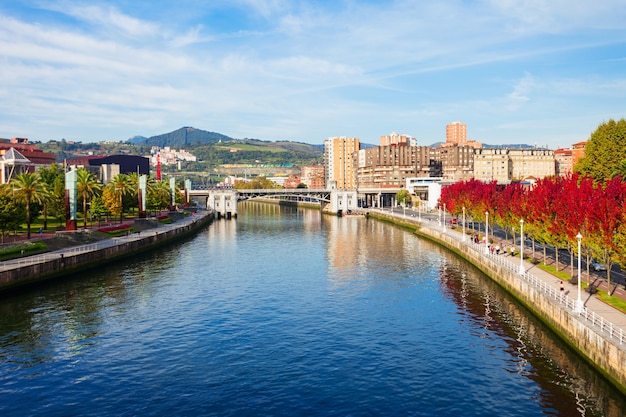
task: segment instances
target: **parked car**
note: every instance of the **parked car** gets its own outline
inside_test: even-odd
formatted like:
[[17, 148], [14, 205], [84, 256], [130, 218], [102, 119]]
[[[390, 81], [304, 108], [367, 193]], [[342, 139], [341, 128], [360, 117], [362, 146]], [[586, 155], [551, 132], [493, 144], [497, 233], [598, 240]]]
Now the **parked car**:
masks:
[[595, 260], [592, 260], [590, 264], [590, 267], [595, 271], [606, 271], [606, 267], [601, 263]]

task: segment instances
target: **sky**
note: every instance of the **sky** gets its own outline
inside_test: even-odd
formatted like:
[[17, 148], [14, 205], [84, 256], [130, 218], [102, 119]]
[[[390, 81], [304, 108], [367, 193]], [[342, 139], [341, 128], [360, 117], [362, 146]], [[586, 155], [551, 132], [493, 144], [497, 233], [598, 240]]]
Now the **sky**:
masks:
[[380, 136], [395, 132], [415, 137], [419, 146], [445, 141], [445, 125], [458, 120], [467, 125], [468, 139], [494, 145], [527, 144], [555, 149], [583, 141], [604, 121], [626, 118], [626, 6], [622, 0], [317, 0], [110, 0], [13, 0], [0, 2], [0, 138], [25, 137], [33, 141], [65, 140], [82, 142], [121, 141], [137, 135], [149, 137], [189, 126], [238, 138], [287, 140], [316, 144], [335, 136], [357, 137], [364, 143], [379, 144]]

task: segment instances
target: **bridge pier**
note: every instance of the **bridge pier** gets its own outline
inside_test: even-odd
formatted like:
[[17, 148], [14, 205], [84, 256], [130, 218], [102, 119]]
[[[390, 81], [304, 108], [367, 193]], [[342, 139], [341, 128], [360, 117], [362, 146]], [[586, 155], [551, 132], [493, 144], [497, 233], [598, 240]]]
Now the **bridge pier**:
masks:
[[229, 219], [237, 217], [237, 195], [236, 191], [210, 191], [207, 200], [207, 208], [214, 210], [218, 219], [224, 218]]
[[190, 194], [194, 200], [203, 199], [206, 195], [206, 205], [207, 209], [212, 209], [216, 214], [217, 219], [224, 218], [229, 219], [237, 217], [237, 202], [259, 197], [282, 198], [293, 198], [304, 199], [299, 201], [320, 201], [320, 207], [323, 211], [338, 214], [340, 215], [349, 211], [358, 209], [358, 193], [356, 190], [298, 189], [272, 189], [250, 190], [216, 189], [210, 190], [191, 190]]

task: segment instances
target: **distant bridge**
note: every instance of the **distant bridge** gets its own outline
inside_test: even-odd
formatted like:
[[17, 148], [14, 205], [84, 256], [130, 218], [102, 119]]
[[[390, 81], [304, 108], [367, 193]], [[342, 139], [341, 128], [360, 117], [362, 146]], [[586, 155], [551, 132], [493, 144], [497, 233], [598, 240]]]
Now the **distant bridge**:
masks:
[[339, 213], [351, 210], [355, 210], [358, 206], [356, 190], [314, 189], [299, 188], [293, 189], [241, 189], [237, 190], [226, 188], [213, 188], [215, 189], [197, 190], [190, 190], [190, 198], [199, 203], [207, 205], [205, 207], [215, 210], [219, 217], [231, 218], [237, 216], [237, 202], [260, 198], [272, 198], [290, 201], [306, 201], [319, 202], [321, 209], [326, 210], [332, 213]]

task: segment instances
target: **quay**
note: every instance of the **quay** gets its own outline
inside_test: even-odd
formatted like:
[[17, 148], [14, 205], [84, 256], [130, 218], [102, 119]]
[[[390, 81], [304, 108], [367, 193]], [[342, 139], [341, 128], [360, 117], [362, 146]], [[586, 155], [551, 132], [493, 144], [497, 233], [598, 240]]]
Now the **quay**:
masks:
[[[180, 214], [174, 217], [175, 221], [170, 224], [160, 224], [154, 219], [153, 224], [149, 228], [124, 236], [106, 239], [93, 243], [66, 248], [41, 254], [0, 262], [0, 293], [12, 290], [39, 282], [66, 276], [113, 261], [129, 257], [138, 254], [192, 235], [211, 222], [214, 218], [215, 213], [210, 210], [198, 210], [186, 216]], [[153, 219], [141, 219], [147, 222]]]
[[520, 273], [520, 257], [513, 258], [503, 254], [485, 253], [485, 243], [474, 243], [469, 236], [463, 241], [463, 233], [432, 220], [420, 221], [414, 217], [408, 217], [402, 214], [378, 210], [367, 211], [367, 216], [414, 229], [416, 234], [442, 246], [468, 261], [497, 283], [535, 315], [622, 392], [626, 395], [626, 314], [610, 306], [588, 293], [583, 293], [584, 306], [579, 310], [575, 297], [577, 286], [567, 283], [561, 284], [561, 280], [524, 259], [524, 272]]

